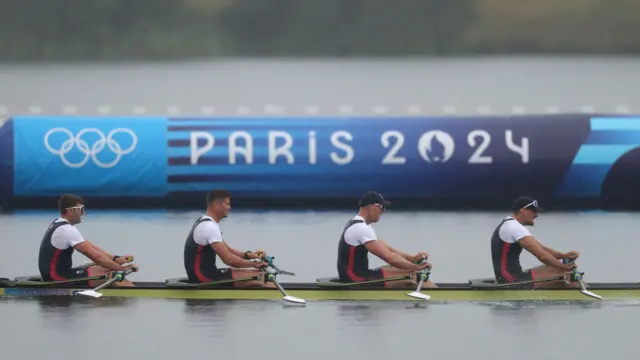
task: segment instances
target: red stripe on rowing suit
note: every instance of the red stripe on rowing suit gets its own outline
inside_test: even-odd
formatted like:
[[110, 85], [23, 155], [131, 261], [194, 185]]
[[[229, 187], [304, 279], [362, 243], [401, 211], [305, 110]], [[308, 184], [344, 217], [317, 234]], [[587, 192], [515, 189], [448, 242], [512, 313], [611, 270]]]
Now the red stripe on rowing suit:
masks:
[[67, 279], [57, 274], [57, 262], [59, 257], [62, 252], [62, 250], [56, 249], [50, 263], [49, 275], [53, 282], [54, 281], [60, 281], [65, 280]]
[[362, 281], [366, 280], [362, 277], [360, 277], [355, 274], [353, 269], [355, 264], [355, 259], [356, 247], [352, 246], [350, 246], [348, 262], [347, 270], [347, 274], [352, 281]]
[[507, 270], [507, 264], [508, 252], [511, 245], [510, 243], [504, 243], [503, 248], [501, 259], [501, 267], [500, 265], [501, 275], [509, 282], [515, 282], [516, 278], [510, 274]]
[[194, 271], [196, 276], [200, 282], [212, 282], [213, 280], [208, 278], [202, 274], [200, 266], [201, 266], [201, 256], [203, 249], [204, 251], [204, 246], [199, 244], [196, 253], [194, 264]]

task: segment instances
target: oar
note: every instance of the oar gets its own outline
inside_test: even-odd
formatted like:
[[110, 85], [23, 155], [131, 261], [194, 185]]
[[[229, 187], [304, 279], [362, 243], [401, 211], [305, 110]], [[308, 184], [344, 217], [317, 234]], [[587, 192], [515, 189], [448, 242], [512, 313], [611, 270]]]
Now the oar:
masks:
[[[585, 295], [596, 299], [603, 299], [602, 296], [596, 294], [592, 292], [587, 290], [583, 280], [584, 273], [582, 272], [577, 272], [577, 267], [572, 269], [572, 274], [571, 276], [573, 280], [577, 280], [580, 284], [581, 288], [580, 292]], [[566, 259], [562, 259], [564, 264], [568, 264], [570, 261]]]
[[582, 273], [578, 274], [576, 274], [574, 278], [577, 279], [581, 286], [581, 288], [580, 292], [585, 295], [593, 298], [602, 300], [604, 298], [603, 297], [592, 292], [587, 290], [585, 285], [582, 279]]
[[602, 300], [604, 298], [603, 297], [592, 292], [587, 290], [585, 284], [583, 280], [584, 273], [578, 273], [575, 268], [574, 271], [572, 275], [573, 279], [578, 281], [580, 284], [581, 288], [580, 292], [585, 295], [596, 299]]
[[[282, 298], [286, 301], [299, 304], [306, 304], [306, 300], [302, 299], [288, 295], [284, 289], [279, 283], [276, 279], [276, 274], [280, 273], [290, 275], [296, 275], [293, 273], [281, 270], [273, 264], [274, 257], [263, 256], [263, 261], [267, 263], [268, 267], [267, 267], [263, 268], [266, 278], [265, 280], [273, 282], [285, 298]], [[275, 274], [270, 272], [268, 268], [269, 266], [277, 272]]]
[[288, 275], [295, 276], [295, 273], [290, 272], [282, 270], [277, 267], [273, 264], [273, 261], [275, 258], [276, 257], [264, 256], [262, 260], [268, 264], [268, 266], [272, 267], [278, 274]]
[[268, 269], [265, 269], [265, 272], [266, 280], [269, 281], [273, 282], [282, 294], [283, 296], [283, 300], [294, 303], [301, 304], [306, 304], [306, 301], [303, 299], [291, 296], [286, 293], [286, 292], [276, 279], [276, 275], [268, 271]]
[[428, 300], [432, 297], [428, 295], [420, 292], [424, 282], [428, 279], [430, 274], [430, 270], [427, 268], [425, 268], [418, 273], [420, 277], [420, 278], [416, 291], [406, 294], [409, 296], [417, 299]]
[[[427, 281], [429, 277], [430, 273], [430, 269], [429, 268], [425, 268], [418, 272], [420, 278], [416, 291], [406, 294], [409, 296], [417, 299], [428, 300], [431, 298], [429, 295], [424, 294], [420, 292], [422, 288], [424, 281]], [[426, 258], [423, 257], [421, 261], [417, 262], [420, 263], [426, 261]]]
[[93, 289], [81, 291], [74, 292], [74, 295], [81, 295], [90, 296], [96, 298], [103, 296], [103, 294], [96, 292], [108, 286], [115, 282], [122, 280], [127, 275], [135, 270], [132, 268], [122, 272], [116, 272], [111, 279]]

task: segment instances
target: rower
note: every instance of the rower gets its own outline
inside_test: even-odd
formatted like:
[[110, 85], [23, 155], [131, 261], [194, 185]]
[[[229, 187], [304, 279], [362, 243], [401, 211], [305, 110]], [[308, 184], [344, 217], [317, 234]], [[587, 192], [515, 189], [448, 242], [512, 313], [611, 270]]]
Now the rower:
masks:
[[[44, 282], [89, 278], [106, 275], [110, 277], [116, 271], [126, 271], [130, 269], [138, 270], [138, 265], [123, 265], [134, 260], [133, 255], [115, 256], [105, 251], [96, 245], [83, 238], [76, 226], [80, 223], [85, 212], [84, 201], [79, 195], [65, 194], [59, 198], [58, 205], [60, 216], [51, 223], [45, 233], [40, 245], [38, 263], [41, 277]], [[72, 256], [75, 249], [93, 261], [94, 265], [86, 266], [72, 267]], [[106, 280], [89, 280], [86, 282], [82, 281], [74, 283], [84, 283], [89, 286], [98, 286]], [[135, 286], [131, 281], [125, 280], [115, 282], [113, 286]]]
[[[227, 217], [231, 208], [230, 203], [230, 193], [226, 190], [212, 190], [206, 194], [207, 212], [195, 221], [187, 237], [184, 247], [184, 265], [189, 281], [203, 283], [225, 281], [224, 285], [232, 287], [265, 287], [274, 288], [275, 284], [265, 281], [264, 271], [258, 270], [269, 265], [263, 261], [250, 261], [254, 259], [264, 258], [267, 252], [263, 250], [242, 252], [231, 247], [223, 240], [219, 224], [221, 220]], [[221, 261], [230, 268], [217, 268], [216, 263], [216, 256], [220, 257]], [[255, 276], [256, 280], [242, 281], [233, 281], [233, 280]]]
[[[376, 192], [370, 191], [364, 194], [359, 201], [359, 213], [347, 223], [343, 231], [339, 242], [337, 267], [339, 276], [341, 282], [359, 282], [401, 277], [407, 277], [407, 280], [382, 281], [370, 282], [374, 286], [409, 288], [415, 288], [417, 281], [416, 273], [426, 268], [431, 268], [431, 264], [426, 261], [429, 255], [425, 252], [421, 252], [415, 255], [411, 255], [391, 247], [384, 241], [378, 238], [371, 224], [377, 222], [391, 203]], [[369, 269], [368, 256], [369, 251], [387, 263], [388, 265], [375, 269]], [[433, 288], [437, 286], [430, 281], [425, 281], [423, 288]]]
[[[580, 287], [578, 283], [568, 281], [570, 271], [577, 266], [573, 261], [579, 257], [579, 253], [575, 251], [562, 253], [544, 245], [534, 238], [525, 226], [534, 226], [534, 220], [542, 210], [539, 206], [538, 201], [528, 197], [519, 197], [513, 203], [511, 215], [502, 220], [493, 233], [491, 241], [491, 250], [495, 277], [498, 283], [526, 282], [521, 287], [530, 289], [537, 288], [576, 288]], [[523, 247], [545, 265], [523, 271], [520, 264], [520, 256]], [[565, 281], [554, 281], [536, 282], [536, 280], [565, 276]], [[570, 260], [568, 264], [563, 264], [562, 259]]]

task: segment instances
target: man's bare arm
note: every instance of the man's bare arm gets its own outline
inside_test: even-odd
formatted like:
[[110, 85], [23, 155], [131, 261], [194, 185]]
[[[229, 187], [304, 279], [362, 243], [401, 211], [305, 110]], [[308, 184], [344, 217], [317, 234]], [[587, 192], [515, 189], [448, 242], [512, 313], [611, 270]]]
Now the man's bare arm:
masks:
[[379, 240], [373, 240], [365, 243], [364, 245], [369, 251], [383, 260], [392, 266], [399, 269], [415, 271], [419, 271], [423, 268], [421, 266], [414, 264], [395, 252], [391, 251], [385, 243]]
[[544, 264], [549, 266], [566, 271], [570, 271], [572, 269], [561, 262], [551, 253], [546, 250], [536, 239], [531, 236], [526, 236], [519, 240], [521, 246], [528, 251]]
[[116, 271], [126, 271], [129, 267], [122, 266], [111, 260], [107, 255], [100, 251], [93, 245], [87, 241], [77, 244], [74, 248], [84, 255], [90, 259], [96, 264], [100, 266], [109, 270]]
[[388, 245], [385, 241], [381, 240], [377, 240], [383, 243], [390, 251], [400, 256], [406, 260], [408, 261], [412, 261], [413, 257], [413, 256], [409, 254], [398, 249], [396, 249]]
[[245, 259], [245, 252], [240, 251], [231, 247], [225, 242], [224, 243], [229, 251], [230, 252], [234, 255], [243, 259]]
[[86, 239], [84, 240], [99, 252], [103, 254], [110, 259], [114, 258], [113, 257], [113, 255], [101, 248], [97, 245], [93, 243]]

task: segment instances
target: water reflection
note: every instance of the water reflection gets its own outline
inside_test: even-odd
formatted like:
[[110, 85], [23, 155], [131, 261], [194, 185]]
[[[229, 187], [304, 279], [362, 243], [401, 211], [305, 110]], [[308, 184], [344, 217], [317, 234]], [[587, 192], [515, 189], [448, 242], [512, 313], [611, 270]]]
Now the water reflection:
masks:
[[479, 305], [490, 307], [493, 315], [503, 315], [518, 316], [522, 314], [534, 313], [537, 311], [561, 310], [565, 311], [573, 309], [599, 309], [606, 306], [606, 302], [596, 301], [590, 302], [576, 301], [500, 301], [498, 302], [480, 302]]
[[126, 307], [136, 300], [135, 299], [129, 298], [107, 297], [102, 297], [98, 299], [82, 296], [73, 297], [69, 296], [40, 296], [35, 298], [36, 303], [37, 302], [42, 313], [50, 313], [63, 314], [67, 313], [71, 314], [79, 309], [94, 308], [109, 308]]

